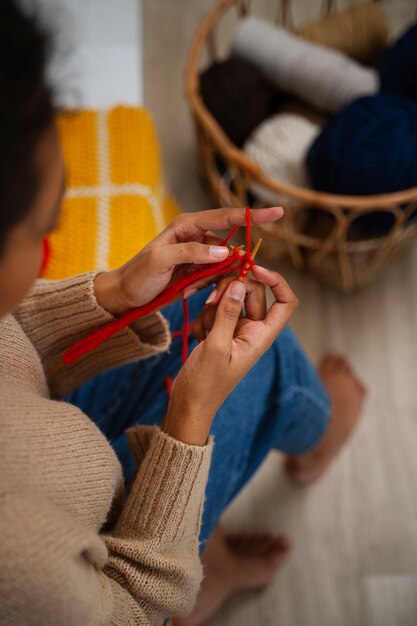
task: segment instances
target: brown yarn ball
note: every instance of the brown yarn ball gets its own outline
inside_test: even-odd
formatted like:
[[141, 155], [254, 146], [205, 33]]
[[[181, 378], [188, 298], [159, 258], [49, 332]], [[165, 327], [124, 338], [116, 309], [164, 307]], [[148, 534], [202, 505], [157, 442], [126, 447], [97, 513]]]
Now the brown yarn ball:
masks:
[[231, 58], [213, 64], [200, 75], [200, 90], [204, 104], [231, 140], [238, 146], [242, 146], [252, 131], [268, 117], [273, 114], [283, 97], [256, 68], [246, 61], [241, 59]]
[[387, 16], [381, 5], [375, 2], [370, 2], [365, 4], [361, 4], [342, 12], [328, 16], [319, 21], [312, 22], [294, 30], [295, 34], [311, 42], [340, 51], [359, 62], [365, 64], [373, 64], [380, 58], [387, 44], [389, 32]]

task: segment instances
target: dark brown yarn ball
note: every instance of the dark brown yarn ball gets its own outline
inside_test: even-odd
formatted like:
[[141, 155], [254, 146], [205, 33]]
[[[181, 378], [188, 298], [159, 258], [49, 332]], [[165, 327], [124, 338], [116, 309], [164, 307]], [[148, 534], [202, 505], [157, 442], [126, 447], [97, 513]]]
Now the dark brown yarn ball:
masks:
[[224, 61], [215, 63], [200, 75], [200, 89], [202, 98], [207, 108], [228, 136], [236, 146], [241, 147], [254, 129], [264, 120], [275, 112], [283, 97], [249, 62], [236, 58], [232, 58]]

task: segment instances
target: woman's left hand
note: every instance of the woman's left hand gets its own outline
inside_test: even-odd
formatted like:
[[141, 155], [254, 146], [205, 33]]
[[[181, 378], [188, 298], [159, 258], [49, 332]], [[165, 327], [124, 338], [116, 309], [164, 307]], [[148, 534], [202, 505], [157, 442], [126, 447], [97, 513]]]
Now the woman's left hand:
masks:
[[[224, 260], [229, 254], [228, 247], [217, 245], [222, 241], [210, 232], [214, 230], [226, 230], [245, 224], [245, 208], [226, 208], [178, 215], [169, 226], [134, 257], [119, 269], [98, 274], [95, 279], [94, 286], [96, 298], [100, 305], [111, 313], [118, 315], [151, 301], [170, 284], [186, 275], [195, 265], [208, 264]], [[282, 216], [283, 210], [279, 207], [251, 210], [251, 223], [260, 224], [273, 222]]]

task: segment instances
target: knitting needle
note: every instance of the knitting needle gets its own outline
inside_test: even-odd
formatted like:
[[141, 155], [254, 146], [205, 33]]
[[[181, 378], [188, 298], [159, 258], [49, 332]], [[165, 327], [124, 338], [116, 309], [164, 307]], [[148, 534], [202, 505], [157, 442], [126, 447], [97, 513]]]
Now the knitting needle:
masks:
[[252, 251], [251, 252], [251, 258], [253, 261], [259, 249], [262, 242], [262, 238], [259, 238]]
[[[253, 261], [260, 247], [262, 240], [260, 237], [251, 252], [251, 253], [250, 257]], [[250, 265], [249, 263], [245, 263], [244, 268], [245, 270], [249, 270], [251, 266]], [[238, 280], [241, 282], [245, 281], [246, 276], [239, 276]]]

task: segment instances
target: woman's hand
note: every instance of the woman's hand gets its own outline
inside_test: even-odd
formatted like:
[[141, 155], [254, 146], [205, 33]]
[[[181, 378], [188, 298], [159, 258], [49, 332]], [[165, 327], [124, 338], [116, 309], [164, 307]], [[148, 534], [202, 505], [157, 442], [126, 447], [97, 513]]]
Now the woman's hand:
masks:
[[[202, 311], [192, 323], [192, 331], [195, 338], [200, 341], [204, 340], [212, 328], [216, 317], [217, 306], [228, 286], [234, 280], [236, 280], [236, 276], [227, 275], [226, 277], [221, 277], [216, 286], [210, 294]], [[247, 319], [255, 321], [264, 319], [266, 314], [266, 288], [264, 284], [258, 281], [248, 277], [245, 281], [246, 287], [246, 292], [244, 301], [245, 315]]]
[[256, 303], [252, 301], [252, 313], [247, 316], [242, 316], [242, 308], [246, 294], [246, 284], [236, 281], [230, 282], [222, 296], [216, 310], [212, 326], [206, 338], [193, 350], [173, 384], [166, 418], [162, 426], [163, 430], [176, 438], [189, 444], [205, 445], [214, 416], [226, 398], [256, 362], [267, 350], [287, 322], [297, 305], [297, 300], [287, 283], [279, 274], [255, 265], [252, 270], [256, 279], [266, 285], [270, 286], [275, 297], [274, 302], [266, 315], [263, 297]]
[[[211, 230], [227, 230], [245, 224], [245, 209], [237, 208], [227, 208], [180, 215], [159, 235], [133, 258], [117, 270], [101, 273], [96, 276], [94, 285], [96, 298], [101, 306], [114, 314], [122, 314], [128, 310], [142, 305], [152, 300], [170, 284], [181, 278], [197, 265], [223, 261], [228, 255], [228, 247], [218, 245], [222, 240], [212, 234]], [[256, 224], [270, 223], [280, 218], [284, 212], [281, 207], [258, 209], [251, 211], [251, 223]]]

